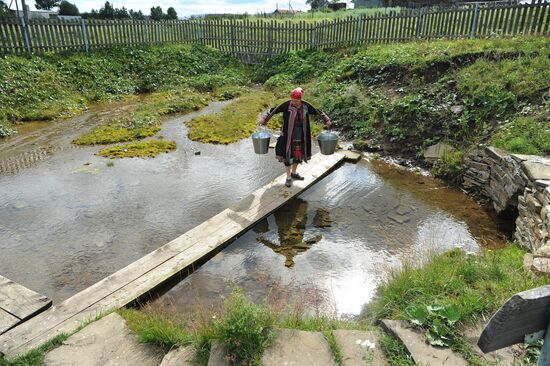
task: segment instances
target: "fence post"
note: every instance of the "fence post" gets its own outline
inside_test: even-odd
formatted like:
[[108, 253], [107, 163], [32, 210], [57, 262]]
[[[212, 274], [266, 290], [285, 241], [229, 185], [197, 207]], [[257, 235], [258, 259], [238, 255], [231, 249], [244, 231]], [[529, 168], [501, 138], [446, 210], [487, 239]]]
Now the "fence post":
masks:
[[479, 4], [477, 3], [475, 3], [474, 9], [474, 13], [471, 28], [470, 38], [475, 38], [477, 30], [477, 25], [479, 10]]
[[27, 50], [28, 56], [31, 57], [32, 53], [32, 51], [29, 34], [28, 35], [28, 30], [27, 25], [23, 17], [19, 16], [20, 23], [22, 28], [24, 38], [25, 46]]
[[85, 22], [83, 18], [81, 18], [81, 28], [82, 30], [85, 47], [85, 52], [88, 53], [89, 51], [89, 46], [87, 28]]
[[423, 22], [423, 9], [420, 9], [418, 12], [418, 18], [416, 34], [416, 38], [419, 38], [421, 34]]
[[312, 26], [312, 31], [311, 44], [310, 46], [312, 50], [317, 50], [317, 25], [315, 22]]
[[[268, 57], [271, 57], [273, 52], [272, 41], [273, 34], [272, 36], [273, 27], [273, 23], [272, 21], [268, 23]], [[233, 28], [232, 30], [232, 40], [233, 38]]]

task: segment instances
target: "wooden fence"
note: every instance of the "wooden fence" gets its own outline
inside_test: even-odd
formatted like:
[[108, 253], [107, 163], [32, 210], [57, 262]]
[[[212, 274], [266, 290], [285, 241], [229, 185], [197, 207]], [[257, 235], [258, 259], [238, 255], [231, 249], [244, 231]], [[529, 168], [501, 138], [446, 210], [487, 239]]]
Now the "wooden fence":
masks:
[[199, 44], [211, 46], [233, 55], [247, 63], [254, 63], [271, 56], [289, 51], [304, 49], [328, 49], [368, 43], [383, 43], [396, 41], [488, 37], [495, 35], [511, 36], [518, 35], [548, 35], [550, 2], [541, 0], [533, 0], [532, 4], [503, 4], [475, 5], [470, 7], [434, 10], [430, 9], [407, 10], [396, 13], [344, 18], [318, 22], [269, 20], [205, 19], [168, 21], [108, 20], [82, 19], [78, 20], [32, 19], [26, 24], [23, 18], [0, 18], [0, 54], [26, 54], [51, 52], [82, 51], [87, 52], [107, 47], [167, 44]]

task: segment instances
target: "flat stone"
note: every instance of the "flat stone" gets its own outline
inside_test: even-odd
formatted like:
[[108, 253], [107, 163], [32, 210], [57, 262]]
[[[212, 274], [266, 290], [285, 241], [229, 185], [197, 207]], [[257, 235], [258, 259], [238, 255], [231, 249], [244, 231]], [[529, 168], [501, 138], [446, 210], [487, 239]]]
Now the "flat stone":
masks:
[[209, 359], [207, 366], [233, 366], [229, 359], [227, 358], [226, 357], [226, 353], [223, 347], [219, 341], [215, 341], [212, 346], [211, 349]]
[[92, 323], [70, 337], [60, 346], [47, 354], [44, 361], [45, 366], [95, 366], [99, 365], [110, 366], [132, 366], [136, 365], [147, 366], [157, 366], [162, 359], [164, 352], [155, 346], [139, 343], [135, 334], [130, 331], [126, 325], [125, 321], [119, 314], [113, 313], [97, 321]]
[[523, 266], [525, 270], [530, 271], [532, 271], [531, 270], [533, 263], [534, 256], [530, 253], [526, 253], [524, 256], [523, 261]]
[[536, 257], [543, 257], [550, 258], [550, 246], [546, 245], [544, 245], [542, 246], [535, 251], [537, 252], [534, 253]]
[[543, 190], [550, 186], [550, 180], [549, 180], [540, 179], [535, 181], [535, 185]]
[[345, 159], [345, 161], [355, 163], [361, 160], [362, 156], [361, 154], [353, 151], [347, 150], [341, 150], [340, 153], [344, 155]]
[[453, 352], [449, 349], [434, 347], [430, 345], [426, 342], [424, 334], [413, 328], [409, 322], [396, 320], [382, 320], [381, 325], [386, 331], [396, 338], [401, 341], [417, 365], [440, 366], [467, 366], [468, 364], [465, 360]]
[[424, 154], [424, 158], [429, 161], [433, 161], [441, 158], [446, 154], [448, 153], [456, 150], [455, 148], [447, 144], [443, 143], [437, 143], [437, 144], [430, 146], [425, 150]]
[[411, 220], [410, 219], [410, 218], [406, 216], [402, 216], [395, 213], [391, 213], [387, 215], [388, 218], [400, 224], [403, 224]]
[[276, 338], [271, 346], [266, 349], [262, 358], [262, 365], [268, 366], [336, 366], [333, 354], [328, 343], [320, 332], [307, 332], [298, 330], [282, 329], [279, 330]]
[[550, 273], [550, 258], [539, 257], [535, 257], [532, 264], [531, 268], [534, 272], [547, 274]]
[[195, 349], [191, 346], [180, 347], [172, 350], [167, 354], [166, 354], [159, 366], [191, 366], [194, 364], [190, 361], [195, 357]]
[[380, 347], [379, 336], [376, 332], [371, 331], [343, 330], [335, 330], [333, 333], [337, 344], [341, 352], [344, 366], [364, 366], [368, 365], [375, 366], [384, 366], [388, 364]]
[[534, 181], [539, 180], [550, 180], [550, 159], [547, 159], [547, 161], [541, 161], [543, 160], [535, 161], [525, 161], [522, 163], [522, 167], [525, 173], [530, 179]]
[[410, 213], [411, 212], [409, 208], [405, 206], [401, 205], [399, 205], [396, 209], [396, 213], [402, 216]]
[[477, 344], [480, 335], [485, 327], [486, 322], [482, 321], [473, 326], [469, 327], [462, 332], [464, 338], [471, 346], [472, 351], [479, 357], [488, 361], [491, 365], [500, 366], [509, 366], [518, 365], [517, 359], [520, 354], [524, 353], [520, 345], [516, 345], [507, 347], [488, 353], [483, 353]]
[[485, 153], [486, 153], [488, 157], [499, 160], [504, 160], [504, 158], [509, 156], [509, 154], [504, 151], [504, 150], [490, 146], [485, 148]]

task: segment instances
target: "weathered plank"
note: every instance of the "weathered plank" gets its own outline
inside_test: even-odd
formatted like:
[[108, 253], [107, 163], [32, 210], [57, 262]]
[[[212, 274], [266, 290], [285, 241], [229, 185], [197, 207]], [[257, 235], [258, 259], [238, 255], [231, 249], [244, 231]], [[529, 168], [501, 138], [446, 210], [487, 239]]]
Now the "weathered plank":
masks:
[[4, 333], [4, 332], [18, 324], [20, 321], [20, 319], [16, 317], [2, 309], [0, 309], [0, 334]]
[[519, 293], [511, 297], [493, 316], [483, 331], [478, 341], [478, 345], [482, 351], [486, 353], [519, 343], [523, 343], [525, 335], [547, 329], [548, 324], [550, 320], [550, 285], [546, 285], [538, 288]]
[[46, 297], [39, 294], [2, 276], [0, 274], [0, 308], [15, 316], [20, 319], [26, 319], [47, 307], [51, 305], [51, 301]]
[[270, 214], [287, 201], [300, 193], [320, 179], [344, 159], [344, 155], [337, 153], [330, 156], [322, 156], [318, 153], [301, 171], [306, 179], [302, 181], [298, 181], [289, 189], [282, 185], [285, 176], [280, 177], [246, 197], [238, 203], [215, 216], [153, 252], [86, 289], [18, 327], [0, 336], [0, 350], [7, 358], [12, 358], [40, 345], [61, 333], [74, 331], [83, 322], [100, 313], [123, 306], [142, 296], [218, 248], [253, 226], [256, 222]]

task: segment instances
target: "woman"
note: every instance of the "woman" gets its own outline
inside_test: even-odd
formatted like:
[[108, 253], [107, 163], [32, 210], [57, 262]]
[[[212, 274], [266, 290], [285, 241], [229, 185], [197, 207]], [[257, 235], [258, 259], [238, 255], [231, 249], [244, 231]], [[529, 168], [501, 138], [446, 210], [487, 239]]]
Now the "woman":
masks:
[[281, 130], [282, 134], [277, 141], [276, 156], [279, 161], [283, 162], [285, 166], [286, 176], [285, 185], [290, 188], [292, 184], [292, 179], [303, 180], [304, 178], [297, 173], [298, 164], [305, 162], [311, 158], [311, 137], [309, 115], [320, 115], [324, 120], [326, 127], [330, 126], [331, 122], [329, 117], [324, 113], [320, 111], [307, 102], [302, 100], [304, 92], [302, 88], [297, 88], [291, 91], [291, 100], [283, 103], [275, 108], [271, 108], [267, 116], [262, 116], [257, 122], [258, 125], [267, 123], [272, 116], [277, 113], [283, 113], [283, 125]]

